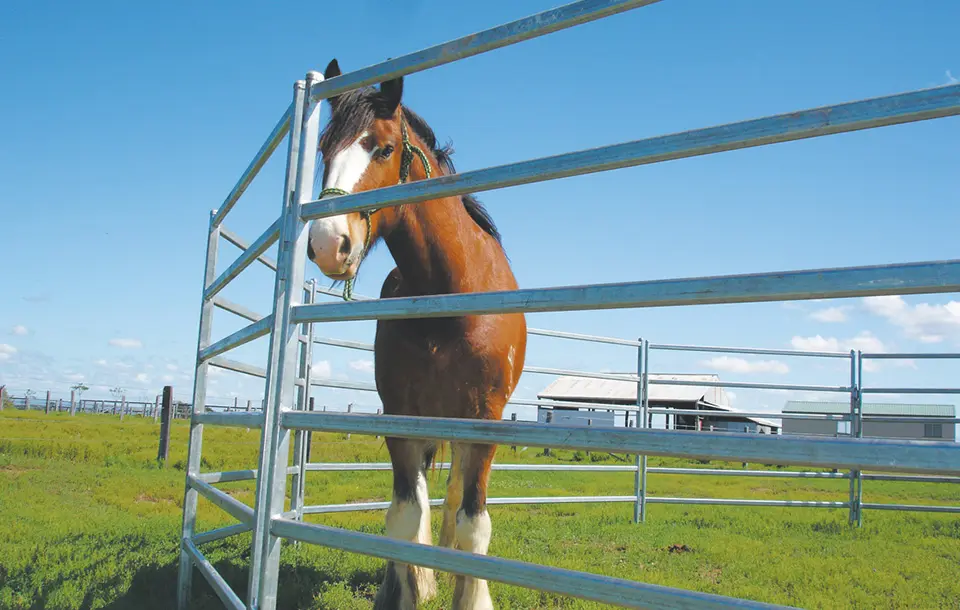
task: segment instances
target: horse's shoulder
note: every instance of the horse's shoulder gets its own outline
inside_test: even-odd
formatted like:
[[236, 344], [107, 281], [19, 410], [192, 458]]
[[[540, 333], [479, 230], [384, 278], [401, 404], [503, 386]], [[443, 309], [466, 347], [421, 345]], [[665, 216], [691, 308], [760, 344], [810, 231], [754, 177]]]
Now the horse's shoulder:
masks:
[[402, 275], [399, 269], [396, 266], [387, 276], [383, 283], [380, 294], [380, 298], [391, 298], [400, 296], [400, 289], [403, 280]]

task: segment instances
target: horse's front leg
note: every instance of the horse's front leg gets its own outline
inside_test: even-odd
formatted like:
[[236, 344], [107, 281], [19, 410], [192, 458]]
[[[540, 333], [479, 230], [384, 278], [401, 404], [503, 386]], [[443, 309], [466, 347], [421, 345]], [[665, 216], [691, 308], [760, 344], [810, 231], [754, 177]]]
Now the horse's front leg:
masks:
[[446, 495], [442, 509], [442, 523], [440, 532], [439, 545], [444, 547], [455, 548], [456, 537], [455, 533], [457, 513], [461, 505], [463, 496], [463, 463], [462, 458], [465, 452], [459, 443], [451, 443], [451, 450], [450, 469], [448, 474]]
[[[431, 462], [436, 448], [434, 444], [421, 441], [387, 438], [386, 442], [393, 466], [393, 496], [386, 517], [386, 535], [391, 538], [424, 544], [431, 544], [430, 511], [425, 466]], [[390, 561], [387, 565], [386, 573], [374, 604], [374, 610], [415, 610], [421, 602], [432, 599], [436, 594], [436, 585], [433, 570], [426, 568]]]
[[[462, 445], [458, 453], [462, 456], [463, 495], [462, 506], [456, 513], [455, 544], [461, 550], [483, 555], [487, 554], [492, 532], [491, 520], [486, 509], [487, 485], [496, 445]], [[493, 604], [489, 593], [487, 581], [469, 576], [456, 575], [452, 610], [493, 610]]]

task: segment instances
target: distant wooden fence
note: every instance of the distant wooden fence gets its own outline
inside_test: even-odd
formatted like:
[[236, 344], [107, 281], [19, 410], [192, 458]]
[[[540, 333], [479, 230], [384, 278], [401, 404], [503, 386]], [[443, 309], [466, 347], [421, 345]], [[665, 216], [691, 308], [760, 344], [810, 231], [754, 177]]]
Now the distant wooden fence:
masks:
[[[78, 398], [75, 391], [71, 391], [69, 399], [63, 398], [53, 398], [50, 390], [43, 394], [21, 395], [14, 395], [8, 392], [5, 387], [0, 386], [0, 410], [7, 405], [19, 410], [42, 411], [46, 414], [53, 413], [68, 413], [72, 416], [78, 413], [93, 414], [119, 415], [121, 420], [127, 417], [153, 418], [156, 422], [160, 419], [162, 395], [158, 394], [153, 401], [131, 401], [122, 396], [118, 399], [86, 399]], [[192, 410], [191, 403], [183, 401], [172, 401], [171, 419], [188, 419]], [[231, 412], [236, 411], [253, 411], [254, 400], [247, 400], [245, 406], [241, 406], [239, 399], [235, 399], [233, 405], [210, 405], [208, 409]]]

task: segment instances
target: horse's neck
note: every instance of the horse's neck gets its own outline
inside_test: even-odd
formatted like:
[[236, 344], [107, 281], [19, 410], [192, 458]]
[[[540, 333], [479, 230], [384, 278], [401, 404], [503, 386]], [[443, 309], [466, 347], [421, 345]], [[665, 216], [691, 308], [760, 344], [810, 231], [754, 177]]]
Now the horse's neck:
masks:
[[400, 211], [397, 225], [385, 240], [402, 276], [406, 289], [422, 295], [472, 292], [481, 289], [482, 269], [489, 267], [489, 263], [479, 259], [487, 251], [486, 236], [472, 220], [458, 197], [454, 197], [408, 205]]

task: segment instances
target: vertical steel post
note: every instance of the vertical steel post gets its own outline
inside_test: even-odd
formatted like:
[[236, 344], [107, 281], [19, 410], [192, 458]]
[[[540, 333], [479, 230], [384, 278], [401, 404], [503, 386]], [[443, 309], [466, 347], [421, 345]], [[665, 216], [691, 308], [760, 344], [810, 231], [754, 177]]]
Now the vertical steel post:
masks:
[[[851, 389], [850, 394], [849, 427], [847, 434], [852, 438], [855, 436], [857, 403], [858, 399], [858, 372], [856, 350], [850, 350], [850, 385]], [[849, 524], [855, 524], [858, 510], [855, 490], [858, 471], [850, 469], [849, 474]]]
[[247, 608], [254, 610], [275, 610], [277, 593], [281, 539], [271, 533], [271, 522], [283, 512], [286, 486], [286, 469], [289, 458], [290, 434], [281, 424], [281, 413], [295, 407], [295, 388], [299, 327], [291, 322], [292, 308], [302, 302], [307, 240], [307, 226], [301, 217], [301, 204], [311, 198], [319, 133], [321, 103], [311, 103], [306, 93], [313, 84], [323, 80], [319, 73], [309, 72], [306, 81], [298, 81], [294, 88], [294, 115], [292, 119], [282, 213], [266, 384], [265, 405], [257, 479]]
[[[856, 428], [856, 438], [862, 438], [863, 434], [862, 391], [862, 353], [859, 349], [856, 356], [858, 375], [858, 386], [855, 403], [856, 409], [855, 422], [851, 422], [851, 431]], [[857, 527], [862, 527], [862, 471], [856, 470], [856, 496], [855, 500], [856, 508], [856, 523]]]
[[[640, 414], [642, 422], [640, 425], [643, 428], [649, 428], [650, 424], [648, 411], [649, 409], [649, 377], [650, 373], [649, 350], [649, 341], [643, 339], [642, 343], [643, 355], [643, 369], [641, 377], [642, 385], [642, 402]], [[646, 519], [647, 475], [647, 456], [643, 454], [641, 463], [640, 500], [641, 498], [640, 513], [640, 521], [645, 523]]]
[[[199, 352], [210, 344], [214, 309], [212, 300], [206, 298], [206, 289], [215, 280], [220, 228], [212, 223], [217, 210], [213, 210], [210, 215], [210, 219], [203, 284], [201, 294], [201, 314], [199, 323], [193, 398], [193, 413], [203, 413], [205, 409], [208, 370], [209, 365], [199, 360]], [[188, 607], [191, 591], [193, 571], [193, 562], [182, 541], [192, 538], [195, 529], [198, 495], [186, 479], [182, 519], [181, 548], [178, 579], [178, 609], [184, 610]], [[193, 423], [191, 418], [185, 478], [199, 473], [202, 444], [203, 425]]]
[[[643, 499], [641, 494], [642, 488], [642, 472], [644, 456], [639, 453], [635, 455], [636, 461], [635, 481], [634, 490], [636, 496], [636, 500], [634, 506], [634, 524], [640, 523], [643, 503]], [[641, 337], [639, 340], [637, 359], [637, 369], [638, 375], [636, 404], [638, 408], [637, 415], [637, 423], [639, 427], [643, 402], [643, 392], [644, 352], [643, 347], [644, 343]], [[625, 411], [625, 427], [627, 427], [629, 418], [628, 412]]]
[[[296, 511], [296, 520], [302, 520], [303, 514], [307, 453], [307, 443], [311, 440], [308, 432], [299, 429], [295, 431], [294, 455], [297, 463], [298, 471], [294, 476], [292, 488], [295, 492], [291, 505], [291, 510]], [[297, 406], [298, 410], [307, 411], [310, 403], [312, 376], [312, 364], [313, 360], [312, 349], [314, 334], [314, 323], [306, 323], [306, 341], [301, 350], [302, 354], [300, 376], [305, 382]], [[305, 290], [304, 298], [307, 303], [314, 304], [316, 294], [316, 279], [310, 281], [310, 287]]]

